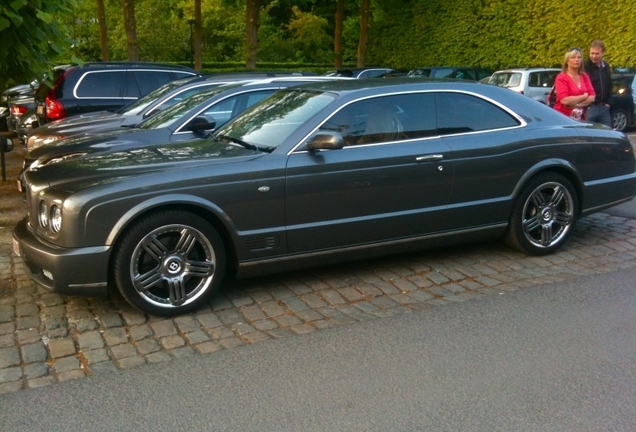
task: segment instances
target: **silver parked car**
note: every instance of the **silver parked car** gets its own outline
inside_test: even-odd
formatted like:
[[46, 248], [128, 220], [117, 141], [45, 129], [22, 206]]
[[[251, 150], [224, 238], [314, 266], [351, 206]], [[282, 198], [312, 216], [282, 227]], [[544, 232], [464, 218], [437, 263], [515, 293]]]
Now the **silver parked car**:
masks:
[[556, 77], [561, 71], [561, 69], [555, 68], [516, 68], [497, 71], [490, 78], [489, 83], [510, 89], [545, 104]]

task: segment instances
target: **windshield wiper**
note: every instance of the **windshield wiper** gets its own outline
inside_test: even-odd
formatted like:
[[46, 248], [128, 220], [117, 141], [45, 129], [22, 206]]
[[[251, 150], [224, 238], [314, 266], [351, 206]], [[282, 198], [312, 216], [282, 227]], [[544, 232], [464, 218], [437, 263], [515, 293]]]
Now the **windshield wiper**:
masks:
[[226, 135], [220, 134], [215, 136], [215, 140], [218, 138], [225, 139], [229, 141], [237, 144], [247, 149], [256, 151], [260, 151], [270, 153], [272, 152], [272, 148], [268, 147], [257, 146], [246, 142], [237, 138]]

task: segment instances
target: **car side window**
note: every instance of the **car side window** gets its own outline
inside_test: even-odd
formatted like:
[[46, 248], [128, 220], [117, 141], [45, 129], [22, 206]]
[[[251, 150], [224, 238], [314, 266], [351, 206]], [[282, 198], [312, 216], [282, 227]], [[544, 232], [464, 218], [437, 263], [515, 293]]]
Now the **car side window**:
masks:
[[541, 79], [541, 73], [539, 72], [531, 72], [529, 78], [528, 83], [530, 87], [539, 87], [541, 86], [541, 82], [540, 77]]
[[138, 71], [134, 70], [136, 71], [132, 71], [135, 78], [140, 89], [141, 95], [145, 95], [167, 83], [173, 80], [170, 72], [166, 71]]
[[153, 110], [145, 115], [146, 116], [153, 115], [187, 98], [209, 88], [201, 86], [188, 89], [171, 97], [167, 99], [159, 105], [153, 108]]
[[340, 132], [347, 146], [388, 142], [400, 140], [422, 138], [436, 135], [435, 100], [433, 93], [418, 93], [414, 94], [389, 96], [365, 100], [353, 103], [345, 107], [323, 124], [320, 130]]
[[254, 92], [247, 94], [242, 94], [230, 97], [218, 103], [207, 108], [202, 114], [204, 115], [213, 117], [216, 122], [216, 127], [218, 127], [241, 113], [246, 109], [275, 92], [274, 88], [262, 91]]
[[125, 71], [107, 71], [105, 72], [87, 72], [78, 84], [76, 90], [77, 97], [94, 98], [120, 98], [125, 77]]
[[505, 111], [489, 102], [475, 96], [459, 93], [441, 92], [437, 94], [437, 105], [438, 131], [440, 135], [444, 135], [471, 132], [504, 128], [518, 126], [519, 122], [513, 117]]

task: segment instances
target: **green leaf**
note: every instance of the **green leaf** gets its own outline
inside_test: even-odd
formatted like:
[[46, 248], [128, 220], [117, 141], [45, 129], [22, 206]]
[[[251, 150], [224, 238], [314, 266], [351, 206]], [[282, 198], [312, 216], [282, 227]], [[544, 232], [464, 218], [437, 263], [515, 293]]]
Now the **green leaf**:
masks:
[[9, 27], [11, 22], [5, 19], [0, 17], [0, 31], [1, 31]]
[[42, 21], [46, 23], [46, 24], [50, 24], [53, 20], [53, 15], [46, 13], [42, 11], [38, 11], [36, 16]]

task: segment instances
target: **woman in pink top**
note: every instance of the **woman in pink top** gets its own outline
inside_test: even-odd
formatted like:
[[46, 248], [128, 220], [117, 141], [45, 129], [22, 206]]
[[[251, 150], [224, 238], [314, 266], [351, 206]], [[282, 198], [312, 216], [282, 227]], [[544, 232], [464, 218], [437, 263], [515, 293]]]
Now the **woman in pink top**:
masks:
[[582, 52], [580, 48], [570, 48], [565, 55], [562, 72], [558, 74], [555, 80], [555, 86], [557, 97], [557, 101], [554, 107], [559, 112], [578, 120], [585, 119], [585, 108], [593, 103], [595, 99], [595, 94], [594, 89], [588, 76], [584, 71], [583, 67]]

